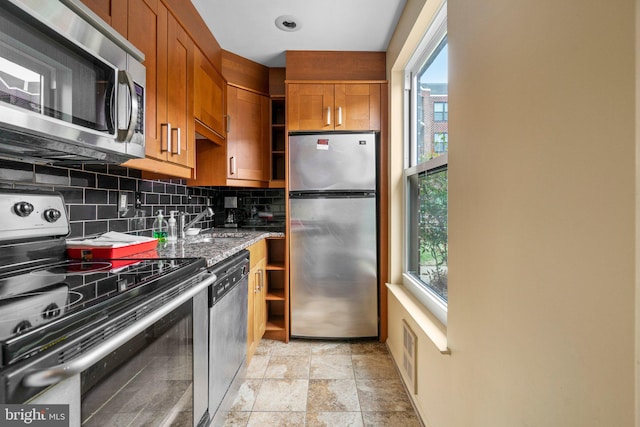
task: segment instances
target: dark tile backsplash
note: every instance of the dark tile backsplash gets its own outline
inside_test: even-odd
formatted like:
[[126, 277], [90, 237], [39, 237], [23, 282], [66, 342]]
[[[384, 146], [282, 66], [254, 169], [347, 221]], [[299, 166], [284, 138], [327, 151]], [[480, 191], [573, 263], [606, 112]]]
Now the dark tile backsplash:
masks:
[[[0, 188], [6, 188], [57, 191], [63, 195], [70, 220], [71, 237], [91, 236], [109, 231], [116, 231], [150, 236], [152, 225], [158, 210], [162, 209], [166, 216], [173, 210], [188, 213], [188, 220], [193, 218], [207, 206], [211, 206], [216, 213], [215, 217], [201, 222], [198, 226], [205, 228], [223, 225], [225, 219], [224, 196], [238, 196], [238, 217], [250, 217], [252, 205], [259, 211], [273, 212], [274, 221], [284, 221], [285, 211], [284, 191], [280, 189], [239, 189], [227, 187], [187, 187], [185, 180], [145, 180], [140, 171], [113, 165], [87, 165], [67, 167], [28, 164], [0, 159]], [[127, 205], [126, 210], [118, 211], [118, 202], [122, 194], [127, 194]], [[141, 203], [136, 207], [136, 200]]]
[[284, 227], [285, 215], [285, 203], [284, 190], [280, 189], [239, 189], [231, 187], [218, 187], [219, 196], [216, 199], [216, 203], [214, 210], [216, 213], [216, 226], [223, 226], [227, 212], [224, 208], [224, 197], [237, 197], [238, 209], [235, 210], [236, 218], [245, 219], [251, 218], [251, 208], [256, 207], [254, 217], [256, 217], [258, 212], [269, 212], [273, 214], [272, 224], [279, 223]]

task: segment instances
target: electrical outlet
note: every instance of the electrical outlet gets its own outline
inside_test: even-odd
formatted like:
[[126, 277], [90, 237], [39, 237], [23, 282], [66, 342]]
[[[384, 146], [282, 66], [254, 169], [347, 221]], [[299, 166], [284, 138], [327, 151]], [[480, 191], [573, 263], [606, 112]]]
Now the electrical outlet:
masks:
[[128, 201], [128, 196], [126, 192], [120, 192], [118, 196], [118, 210], [121, 212], [126, 210], [127, 209]]
[[141, 209], [142, 207], [142, 193], [140, 192], [136, 192], [135, 195], [135, 201], [134, 205], [135, 209]]

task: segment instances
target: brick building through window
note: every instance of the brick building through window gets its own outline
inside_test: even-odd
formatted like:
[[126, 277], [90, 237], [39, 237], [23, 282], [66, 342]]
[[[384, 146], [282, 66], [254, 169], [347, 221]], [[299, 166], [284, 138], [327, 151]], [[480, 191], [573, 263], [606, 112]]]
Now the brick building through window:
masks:
[[427, 160], [438, 156], [438, 154], [443, 152], [443, 144], [448, 144], [448, 83], [434, 83], [424, 84], [420, 84], [420, 97], [422, 100], [418, 114], [419, 125], [422, 129], [418, 133], [419, 137], [418, 146], [418, 157], [419, 161]]

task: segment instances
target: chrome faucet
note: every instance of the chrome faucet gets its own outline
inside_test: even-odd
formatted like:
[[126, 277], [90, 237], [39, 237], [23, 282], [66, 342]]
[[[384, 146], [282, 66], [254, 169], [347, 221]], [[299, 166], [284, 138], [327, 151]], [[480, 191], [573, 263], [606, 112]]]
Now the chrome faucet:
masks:
[[193, 225], [204, 217], [211, 217], [215, 215], [213, 211], [210, 207], [206, 207], [203, 211], [198, 214], [195, 218], [186, 224], [184, 224], [185, 219], [187, 214], [181, 213], [180, 216], [180, 237], [184, 237], [184, 233]]

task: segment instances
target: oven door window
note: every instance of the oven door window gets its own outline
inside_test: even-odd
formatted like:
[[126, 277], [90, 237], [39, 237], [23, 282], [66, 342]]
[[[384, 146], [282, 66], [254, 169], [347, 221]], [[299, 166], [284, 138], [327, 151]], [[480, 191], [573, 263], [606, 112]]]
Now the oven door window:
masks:
[[160, 320], [143, 332], [81, 374], [82, 389], [81, 414], [83, 426], [97, 426], [126, 425], [130, 426], [153, 425], [172, 425], [179, 421], [181, 425], [193, 425], [193, 314], [191, 300]]
[[114, 117], [116, 68], [102, 62], [53, 32], [44, 32], [34, 26], [28, 17], [0, 8], [0, 101], [13, 107], [74, 124], [86, 128], [114, 135]]

